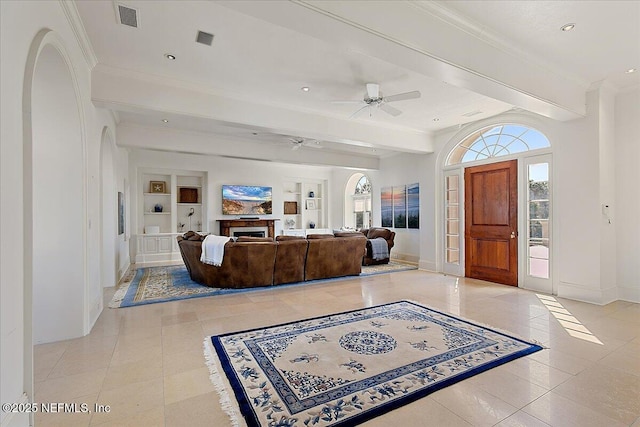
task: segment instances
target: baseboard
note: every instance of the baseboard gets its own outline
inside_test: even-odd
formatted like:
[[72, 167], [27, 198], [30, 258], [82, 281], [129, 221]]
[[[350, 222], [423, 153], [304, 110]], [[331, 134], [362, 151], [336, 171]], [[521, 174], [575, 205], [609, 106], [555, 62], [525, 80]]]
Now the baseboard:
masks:
[[395, 260], [402, 261], [410, 263], [417, 264], [419, 260], [419, 257], [411, 254], [398, 253], [398, 252], [391, 251], [391, 257], [390, 255], [391, 260]]
[[558, 286], [558, 297], [566, 298], [578, 301], [586, 302], [599, 305], [605, 305], [618, 299], [618, 295], [617, 288], [609, 288], [604, 290], [600, 289], [589, 289], [579, 285], [561, 281]]
[[128, 262], [125, 265], [119, 269], [117, 278], [116, 283], [119, 283], [121, 279], [125, 276], [129, 269], [132, 263]]
[[640, 287], [635, 287], [635, 288], [623, 286], [618, 286], [618, 299], [626, 301], [636, 303], [640, 303]]
[[[23, 412], [9, 412], [2, 420], [0, 423], [0, 427], [26, 427], [31, 425], [30, 420], [29, 413]], [[28, 398], [26, 394], [27, 393], [23, 393], [19, 401], [14, 403], [23, 404], [28, 403]]]
[[418, 265], [419, 269], [434, 272], [438, 272], [437, 269], [437, 265], [435, 261], [425, 260], [419, 260]]

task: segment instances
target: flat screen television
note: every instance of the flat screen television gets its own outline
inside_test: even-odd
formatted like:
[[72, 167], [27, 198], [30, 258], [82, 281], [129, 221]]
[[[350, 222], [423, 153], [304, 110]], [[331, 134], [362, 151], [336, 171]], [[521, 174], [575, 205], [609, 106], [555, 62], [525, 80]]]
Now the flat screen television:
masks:
[[222, 213], [225, 215], [255, 215], [272, 214], [272, 187], [239, 185], [222, 185]]

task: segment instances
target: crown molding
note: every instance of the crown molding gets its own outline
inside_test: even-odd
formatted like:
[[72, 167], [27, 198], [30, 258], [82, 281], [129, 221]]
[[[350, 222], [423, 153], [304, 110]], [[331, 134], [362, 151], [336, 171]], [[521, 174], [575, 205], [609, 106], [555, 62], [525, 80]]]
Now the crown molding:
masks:
[[534, 63], [556, 74], [587, 88], [591, 82], [586, 81], [573, 73], [569, 73], [563, 68], [556, 65], [537, 55], [532, 54], [518, 45], [510, 41], [502, 35], [453, 10], [441, 1], [427, 1], [422, 0], [408, 2], [408, 4], [423, 13], [427, 13], [491, 46], [519, 59], [527, 62]]
[[74, 0], [59, 0], [59, 3], [70, 25], [83, 54], [84, 58], [91, 70], [97, 65], [98, 61], [78, 11]]

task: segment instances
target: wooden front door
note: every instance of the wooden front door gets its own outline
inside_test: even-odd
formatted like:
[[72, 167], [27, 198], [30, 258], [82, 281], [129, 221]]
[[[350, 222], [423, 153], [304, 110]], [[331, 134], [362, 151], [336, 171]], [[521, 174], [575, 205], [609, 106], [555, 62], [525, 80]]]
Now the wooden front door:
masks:
[[518, 286], [517, 260], [517, 160], [513, 160], [474, 167], [465, 168], [465, 276], [508, 285]]

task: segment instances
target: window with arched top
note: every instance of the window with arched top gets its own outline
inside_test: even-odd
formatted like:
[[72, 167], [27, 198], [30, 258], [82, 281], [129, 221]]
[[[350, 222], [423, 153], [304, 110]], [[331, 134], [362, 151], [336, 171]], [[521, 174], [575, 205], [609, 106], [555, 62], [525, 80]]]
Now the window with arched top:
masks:
[[482, 129], [473, 133], [466, 138], [451, 151], [447, 160], [446, 164], [451, 165], [488, 159], [507, 155], [550, 147], [549, 141], [543, 134], [536, 130], [525, 126], [513, 124], [504, 124]]
[[344, 226], [357, 229], [372, 227], [372, 186], [371, 182], [367, 176], [361, 173], [355, 173], [350, 178], [347, 183], [345, 190], [345, 207]]

